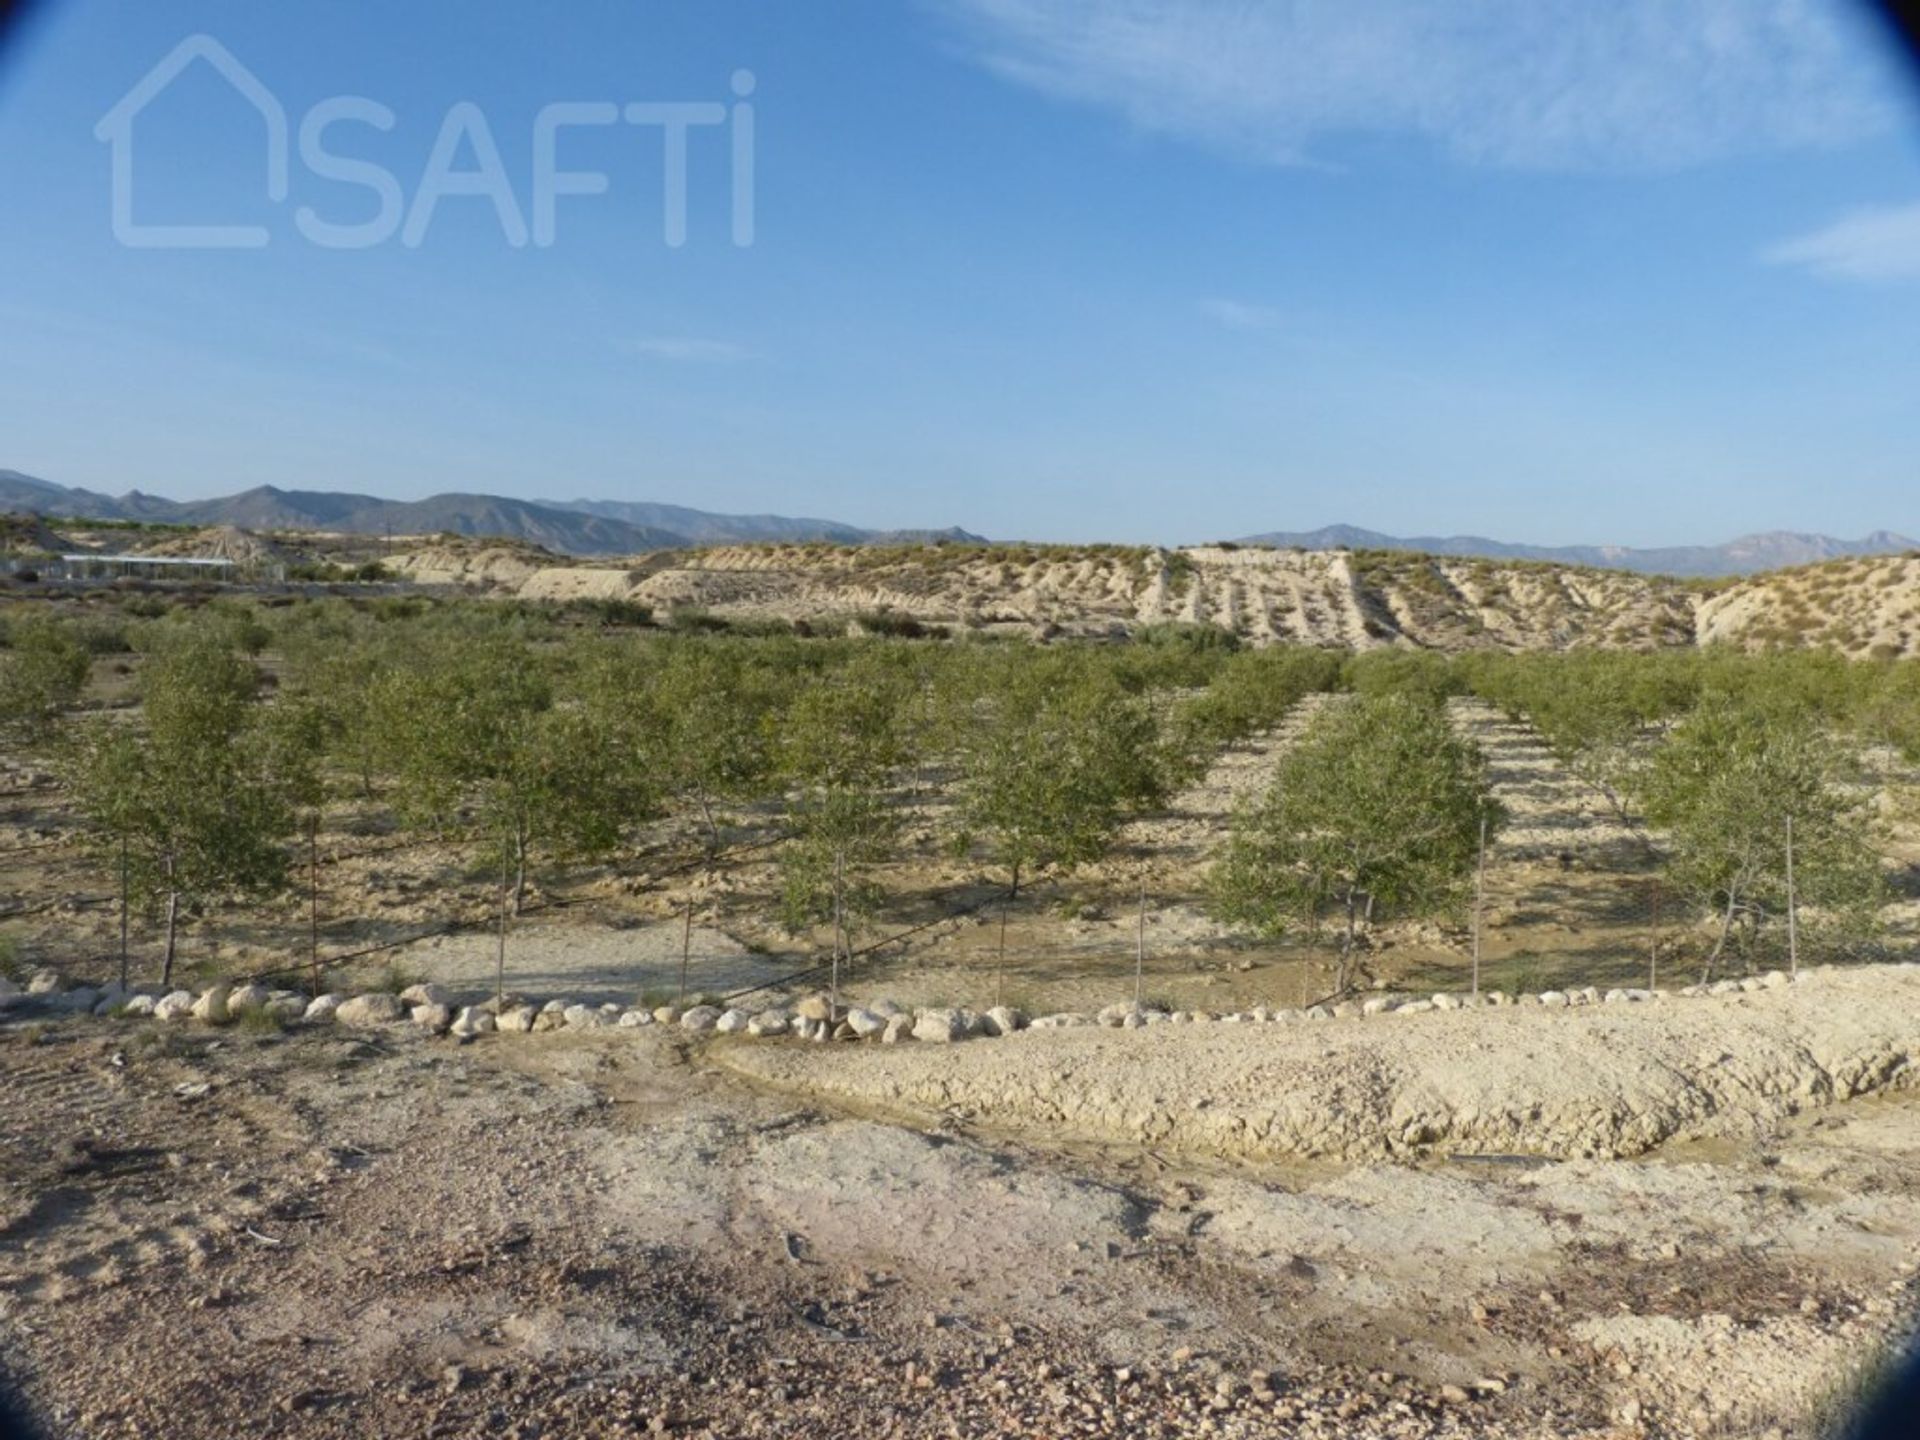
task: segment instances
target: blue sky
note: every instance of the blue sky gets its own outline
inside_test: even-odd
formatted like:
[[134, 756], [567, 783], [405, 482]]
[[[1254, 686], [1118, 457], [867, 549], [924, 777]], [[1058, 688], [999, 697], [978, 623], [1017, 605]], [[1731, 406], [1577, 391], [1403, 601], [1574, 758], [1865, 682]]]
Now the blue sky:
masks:
[[[1920, 97], [1840, 0], [972, 0], [843, 0], [834, 7], [735, 0], [577, 0], [563, 7], [350, 0], [301, 7], [220, 0], [55, 0], [0, 66], [0, 464], [73, 485], [201, 497], [264, 483], [411, 497], [460, 488], [540, 498], [656, 499], [711, 509], [825, 515], [878, 526], [959, 524], [997, 537], [1189, 541], [1345, 521], [1403, 533], [1472, 531], [1534, 542], [1682, 543], [1766, 528], [1920, 531]], [[662, 132], [624, 123], [562, 132], [561, 168], [605, 172], [607, 194], [559, 198], [553, 244], [512, 246], [490, 199], [446, 196], [416, 246], [318, 247], [295, 224], [300, 207], [341, 226], [376, 218], [375, 192], [315, 173], [298, 152], [302, 119], [332, 96], [366, 97], [393, 113], [391, 130], [339, 123], [326, 148], [387, 169], [410, 207], [452, 106], [478, 107], [522, 214], [532, 211], [535, 116], [553, 102], [732, 104], [740, 70], [753, 75], [754, 243], [733, 243], [731, 121], [690, 134], [686, 243], [664, 243]], [[137, 224], [258, 224], [268, 243], [249, 250], [128, 249], [114, 235], [110, 151], [95, 126], [158, 62], [193, 35], [212, 36], [274, 95], [296, 137], [286, 200], [267, 198], [262, 120], [206, 63], [190, 68], [133, 122], [132, 215]]]

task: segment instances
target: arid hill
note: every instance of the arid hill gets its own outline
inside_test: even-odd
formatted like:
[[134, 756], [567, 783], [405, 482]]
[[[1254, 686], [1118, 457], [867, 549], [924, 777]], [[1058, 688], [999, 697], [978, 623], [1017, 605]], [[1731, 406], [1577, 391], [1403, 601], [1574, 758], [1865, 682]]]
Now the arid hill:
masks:
[[664, 612], [690, 607], [728, 618], [850, 623], [882, 614], [958, 629], [1116, 637], [1159, 622], [1219, 625], [1255, 645], [1285, 642], [1354, 648], [1406, 645], [1450, 651], [1594, 646], [1651, 649], [1718, 642], [1747, 648], [1823, 643], [1856, 655], [1900, 656], [1920, 651], [1920, 556], [1849, 559], [1712, 585], [1582, 567], [1362, 550], [1303, 551], [1246, 547], [999, 546], [939, 545], [891, 548], [772, 544], [660, 552], [605, 566], [583, 566], [518, 545], [509, 557], [486, 547], [434, 547], [399, 558], [395, 568], [425, 583], [468, 584], [530, 600], [623, 599]]

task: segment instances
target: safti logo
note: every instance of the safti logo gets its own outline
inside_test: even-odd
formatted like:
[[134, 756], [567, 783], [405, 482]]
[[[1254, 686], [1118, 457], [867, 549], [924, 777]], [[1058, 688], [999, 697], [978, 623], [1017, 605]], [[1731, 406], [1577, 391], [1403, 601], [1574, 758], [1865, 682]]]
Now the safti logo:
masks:
[[373, 193], [379, 204], [373, 220], [341, 224], [310, 204], [294, 208], [292, 226], [307, 242], [327, 249], [364, 249], [398, 241], [411, 249], [425, 244], [442, 199], [471, 196], [488, 202], [508, 247], [554, 246], [560, 198], [609, 195], [613, 178], [603, 171], [563, 169], [558, 155], [566, 131], [624, 126], [660, 133], [662, 243], [673, 249], [687, 244], [689, 179], [694, 131], [725, 131], [730, 243], [740, 249], [754, 244], [755, 76], [743, 68], [732, 73], [729, 100], [652, 102], [575, 101], [546, 104], [531, 119], [532, 168], [525, 209], [518, 186], [502, 161], [493, 128], [481, 107], [464, 101], [449, 108], [411, 193], [390, 168], [340, 149], [353, 125], [389, 133], [399, 121], [393, 109], [366, 97], [335, 96], [307, 110], [293, 135], [286, 109], [270, 89], [221, 42], [203, 33], [184, 40], [131, 89], [96, 125], [95, 137], [111, 148], [112, 228], [119, 243], [132, 248], [255, 249], [270, 245], [274, 228], [263, 225], [155, 225], [135, 220], [136, 133], [141, 116], [187, 71], [202, 61], [254, 112], [264, 134], [264, 196], [276, 206], [289, 201], [291, 153], [296, 146], [301, 168], [316, 179]]

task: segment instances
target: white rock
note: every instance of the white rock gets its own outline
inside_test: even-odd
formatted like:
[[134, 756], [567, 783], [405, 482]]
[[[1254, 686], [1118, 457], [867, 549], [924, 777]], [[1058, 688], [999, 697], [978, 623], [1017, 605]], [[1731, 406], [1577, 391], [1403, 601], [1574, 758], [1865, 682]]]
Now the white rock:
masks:
[[523, 1005], [506, 1009], [497, 1017], [496, 1026], [501, 1032], [522, 1034], [531, 1032], [539, 1013], [530, 1006]]
[[789, 1017], [783, 1010], [773, 1009], [754, 1015], [750, 1020], [747, 1027], [749, 1035], [772, 1037], [786, 1034], [789, 1029]]
[[1772, 970], [1762, 977], [1762, 984], [1767, 988], [1774, 989], [1783, 988], [1792, 983], [1791, 978], [1784, 972], [1777, 970]]
[[1369, 1017], [1392, 1012], [1400, 1007], [1401, 1001], [1395, 996], [1376, 996], [1365, 1000], [1361, 1007], [1363, 1015]]
[[1565, 1008], [1569, 1003], [1568, 996], [1563, 992], [1553, 991], [1539, 993], [1537, 1001], [1540, 1005], [1552, 1008]]
[[255, 984], [247, 984], [232, 990], [228, 996], [226, 1003], [228, 1015], [234, 1019], [251, 1012], [265, 1009], [271, 998], [270, 992], [266, 987]]
[[578, 1029], [604, 1028], [610, 1024], [608, 1017], [599, 1008], [579, 1003], [569, 1005], [563, 1010], [562, 1017], [567, 1028]]
[[1335, 1004], [1332, 1008], [1331, 1013], [1334, 1019], [1349, 1019], [1361, 1016], [1362, 1010], [1360, 1005], [1352, 1001], [1345, 1001]]
[[679, 1022], [682, 1028], [691, 1032], [704, 1032], [715, 1028], [722, 1012], [715, 1007], [702, 1005], [691, 1008], [682, 1015]]
[[402, 1005], [410, 1010], [419, 1006], [432, 1005], [452, 1007], [453, 997], [445, 988], [435, 983], [420, 983], [408, 987], [401, 992], [399, 998]]
[[189, 992], [181, 990], [171, 992], [157, 1001], [153, 1012], [155, 1019], [165, 1022], [183, 1021], [191, 1017], [196, 998]]
[[1432, 1000], [1421, 1000], [1410, 1002], [1400, 1007], [1395, 1013], [1402, 1015], [1411, 1015], [1431, 1013], [1434, 1008]]
[[353, 997], [339, 1005], [334, 1016], [336, 1023], [353, 1028], [369, 1028], [398, 1022], [404, 1018], [406, 1012], [397, 996], [382, 991]]
[[296, 994], [288, 994], [272, 997], [264, 1008], [266, 1012], [284, 1023], [290, 1023], [303, 1020], [309, 1003], [304, 998]]
[[1144, 1028], [1146, 1024], [1145, 1014], [1137, 1011], [1131, 1011], [1122, 1017], [1120, 1024], [1123, 1029], [1131, 1030]]
[[1627, 1003], [1630, 998], [1625, 990], [1616, 988], [1608, 990], [1603, 996], [1603, 1003], [1610, 1004]]
[[445, 1033], [452, 1024], [454, 1016], [450, 1007], [442, 1003], [420, 1003], [411, 1007], [409, 1013], [413, 1024], [433, 1034]]
[[468, 1006], [462, 1008], [451, 1026], [451, 1033], [462, 1040], [471, 1040], [481, 1035], [492, 1033], [496, 1028], [496, 1018], [491, 1012], [479, 1007]]
[[723, 1034], [735, 1034], [745, 1032], [752, 1018], [748, 1011], [737, 1008], [729, 1008], [718, 1017], [714, 1025], [716, 1032]]
[[66, 977], [56, 970], [44, 967], [35, 971], [28, 981], [27, 994], [34, 997], [56, 994], [69, 988]]
[[195, 1001], [192, 1012], [195, 1019], [209, 1024], [223, 1024], [229, 1020], [228, 999], [232, 988], [224, 982], [211, 987]]
[[1305, 1011], [1305, 1018], [1310, 1021], [1322, 1021], [1332, 1018], [1330, 1010], [1320, 1005], [1315, 1005]]
[[631, 1009], [622, 1013], [617, 1023], [619, 1028], [631, 1028], [650, 1027], [656, 1023], [651, 1012], [644, 1009]]
[[309, 1024], [333, 1023], [339, 1010], [345, 1001], [345, 997], [334, 993], [328, 993], [315, 998], [304, 1008], [303, 1019]]
[[1100, 1010], [1096, 1017], [1098, 1024], [1111, 1028], [1119, 1028], [1124, 1024], [1128, 1016], [1136, 1014], [1139, 1007], [1129, 1002], [1109, 1005]]
[[155, 1013], [159, 1002], [151, 995], [137, 994], [129, 997], [124, 1003], [120, 1013], [130, 1017], [143, 1016], [152, 1017]]
[[677, 1006], [670, 1005], [663, 1005], [653, 1011], [655, 1022], [664, 1025], [672, 1025], [679, 1022], [681, 1013]]
[[815, 993], [802, 999], [795, 1008], [795, 1013], [801, 1018], [813, 1021], [827, 1021], [834, 1018], [834, 1010], [830, 997], [824, 993]]
[[1458, 997], [1450, 993], [1442, 992], [1434, 994], [1431, 998], [1432, 1008], [1437, 1011], [1451, 1011], [1461, 1008], [1461, 1003]]
[[863, 1039], [879, 1035], [884, 1031], [890, 1018], [874, 1010], [856, 1007], [847, 1011], [845, 1022], [855, 1036]]
[[911, 1032], [915, 1040], [933, 1043], [950, 1043], [964, 1034], [961, 1020], [957, 1012], [951, 1009], [929, 1008], [918, 1012]]
[[569, 1003], [563, 999], [556, 998], [550, 1000], [540, 1007], [539, 1013], [546, 1014], [562, 1015], [569, 1007]]
[[915, 1022], [912, 1014], [896, 1014], [889, 1017], [886, 1027], [881, 1036], [882, 1044], [895, 1044], [912, 1038]]

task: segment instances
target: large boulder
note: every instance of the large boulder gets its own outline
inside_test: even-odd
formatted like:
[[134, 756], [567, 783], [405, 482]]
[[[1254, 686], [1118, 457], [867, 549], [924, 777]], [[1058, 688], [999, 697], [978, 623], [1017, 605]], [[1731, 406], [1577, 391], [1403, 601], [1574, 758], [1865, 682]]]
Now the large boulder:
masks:
[[434, 1035], [445, 1033], [453, 1023], [454, 1015], [449, 1006], [441, 1003], [421, 1003], [410, 1007], [409, 1014], [414, 1025]]
[[816, 993], [801, 1000], [795, 1008], [796, 1013], [802, 1018], [812, 1021], [829, 1021], [835, 1018], [834, 1006], [829, 996], [824, 993]]
[[134, 994], [127, 999], [120, 1008], [119, 1013], [127, 1017], [153, 1017], [156, 1011], [158, 1002], [154, 996], [142, 994]]
[[302, 1018], [308, 1023], [315, 1024], [331, 1023], [335, 1020], [337, 1013], [345, 1002], [346, 997], [332, 992], [315, 998], [306, 1005]]
[[1008, 1035], [1025, 1028], [1028, 1022], [1023, 1012], [1007, 1006], [994, 1006], [981, 1017], [982, 1032], [989, 1037], [998, 1037]]
[[879, 1035], [885, 1030], [890, 1017], [884, 1016], [873, 1010], [856, 1007], [848, 1011], [845, 1018], [845, 1024], [853, 1036], [863, 1039]]
[[956, 1010], [939, 1008], [927, 1008], [918, 1012], [911, 1034], [915, 1040], [934, 1043], [950, 1043], [965, 1036], [964, 1020]]
[[512, 1033], [528, 1033], [533, 1031], [539, 1012], [529, 1005], [520, 1005], [502, 1011], [497, 1018], [497, 1027], [501, 1032]]
[[183, 990], [176, 990], [164, 996], [156, 1002], [153, 1014], [156, 1020], [167, 1022], [184, 1021], [192, 1016], [195, 998], [191, 993]]
[[735, 1034], [745, 1032], [752, 1018], [749, 1012], [738, 1008], [730, 1008], [721, 1014], [715, 1022], [715, 1030], [722, 1034]]
[[566, 1007], [562, 1015], [567, 1028], [580, 1029], [604, 1028], [611, 1023], [608, 1016], [598, 1008], [582, 1004], [574, 1004]]
[[352, 1028], [371, 1028], [399, 1022], [404, 1018], [406, 1011], [399, 998], [391, 993], [377, 992], [354, 997], [342, 1003], [335, 1012], [335, 1023]]
[[271, 992], [265, 987], [254, 983], [238, 987], [229, 993], [226, 1003], [229, 1016], [236, 1019], [246, 1014], [266, 1008], [271, 998]]
[[691, 1008], [682, 1015], [679, 1022], [684, 1030], [697, 1033], [713, 1030], [723, 1013], [716, 1007], [703, 1005]]
[[492, 1033], [496, 1027], [496, 1017], [484, 1008], [469, 1006], [461, 1009], [451, 1026], [451, 1033], [465, 1043], [481, 1035]]
[[419, 983], [408, 987], [401, 992], [399, 997], [401, 1004], [409, 1009], [425, 1005], [451, 1006], [454, 998], [445, 988], [436, 983]]
[[232, 988], [224, 982], [211, 987], [200, 996], [193, 1005], [192, 1014], [195, 1019], [208, 1024], [225, 1024], [231, 1018], [228, 1003]]
[[750, 1035], [771, 1037], [787, 1034], [791, 1022], [785, 1010], [771, 1009], [755, 1015], [749, 1020], [747, 1031]]

